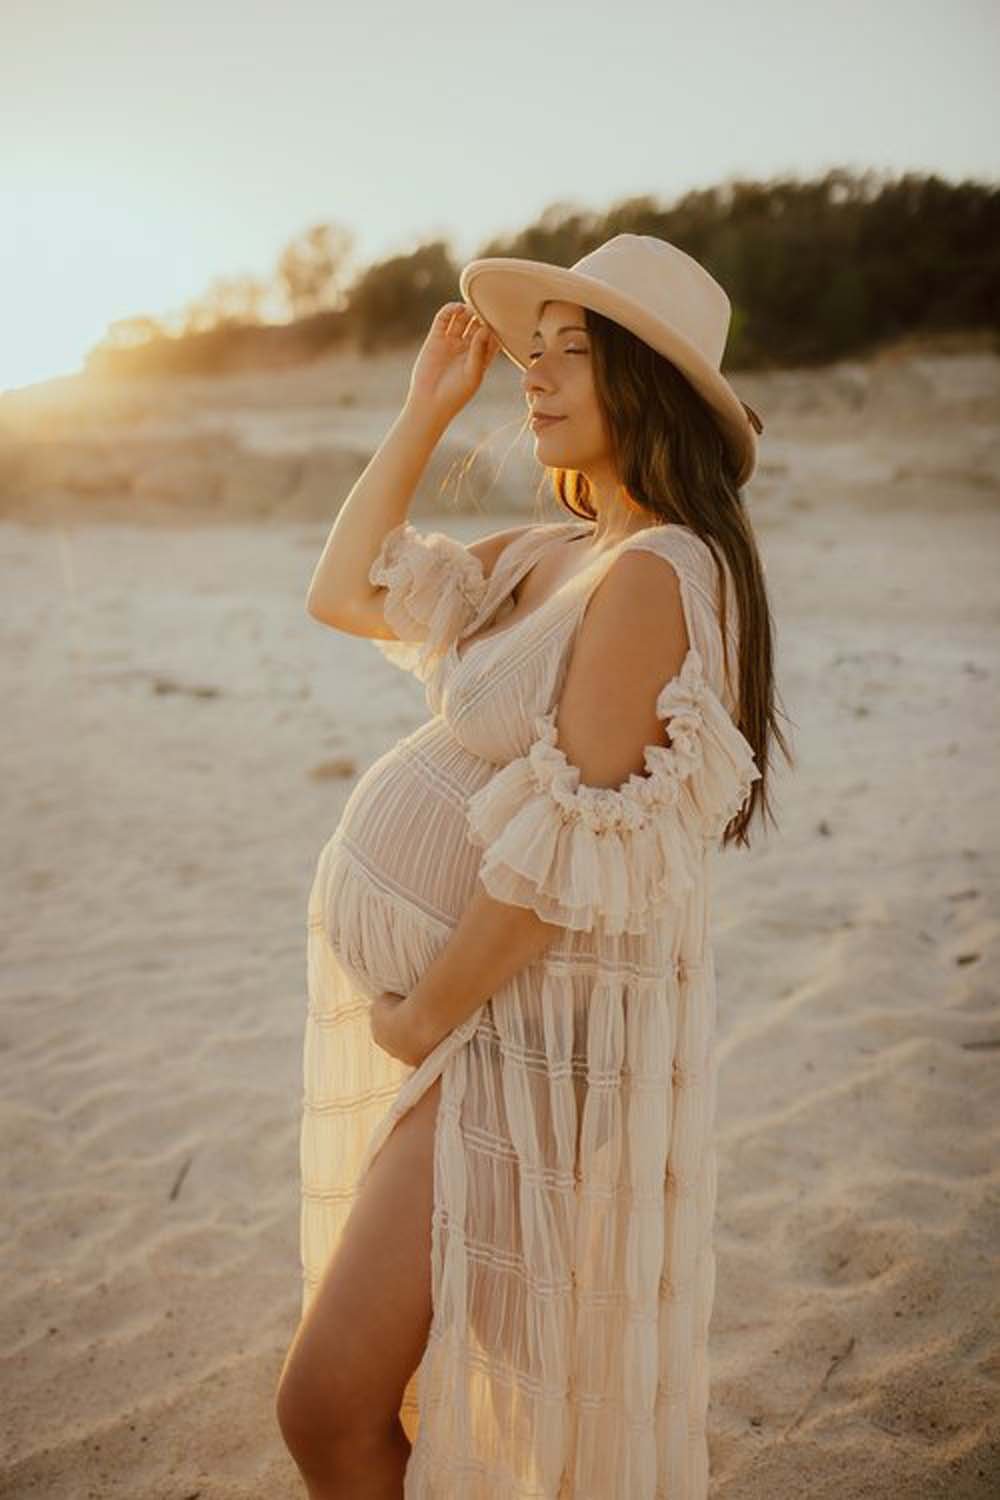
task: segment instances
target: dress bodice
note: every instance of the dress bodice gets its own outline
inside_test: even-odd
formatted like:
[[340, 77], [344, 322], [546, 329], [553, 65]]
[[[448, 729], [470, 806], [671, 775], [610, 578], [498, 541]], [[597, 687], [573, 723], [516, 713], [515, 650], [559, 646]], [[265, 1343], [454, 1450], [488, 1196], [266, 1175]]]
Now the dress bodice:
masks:
[[[497, 562], [456, 633], [439, 654], [425, 681], [428, 708], [445, 719], [467, 750], [499, 765], [525, 752], [533, 739], [536, 716], [550, 711], [560, 694], [574, 639], [589, 598], [616, 558], [630, 547], [646, 548], [669, 560], [679, 577], [689, 641], [699, 654], [709, 683], [732, 714], [737, 700], [729, 682], [735, 678], [739, 638], [735, 618], [735, 598], [728, 569], [727, 622], [730, 676], [724, 670], [715, 560], [706, 543], [687, 527], [662, 523], [634, 533], [589, 562], [531, 611], [499, 629], [493, 628], [511, 608], [513, 589], [548, 548], [565, 544], [592, 530], [590, 522], [572, 522], [535, 527], [515, 538]], [[474, 638], [486, 622], [491, 624], [491, 635]]]

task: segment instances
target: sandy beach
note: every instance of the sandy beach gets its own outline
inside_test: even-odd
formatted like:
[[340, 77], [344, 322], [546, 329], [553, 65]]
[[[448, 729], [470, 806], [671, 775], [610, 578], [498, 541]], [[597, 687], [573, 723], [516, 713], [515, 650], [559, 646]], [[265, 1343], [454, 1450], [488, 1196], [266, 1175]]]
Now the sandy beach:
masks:
[[[362, 640], [330, 632], [304, 613], [305, 588], [335, 512], [403, 400], [412, 357], [343, 358], [280, 375], [93, 388], [70, 381], [0, 398], [0, 567], [4, 734], [2, 1005], [3, 1247], [1, 1496], [61, 1500], [294, 1500], [305, 1494], [273, 1417], [275, 1384], [299, 1315], [298, 1150], [307, 896], [316, 858], [360, 772], [428, 714], [419, 688]], [[797, 765], [773, 767], [777, 830], [755, 828], [755, 847], [718, 858], [714, 897], [721, 1070], [710, 1438], [713, 1500], [983, 1500], [1000, 1493], [1000, 1165], [998, 1159], [1000, 884], [997, 749], [1000, 739], [1000, 358], [916, 354], [733, 381], [765, 421], [760, 467], [746, 494], [768, 573], [778, 644], [778, 682]], [[498, 367], [452, 431], [413, 503], [414, 521], [468, 539], [528, 517], [559, 518], [553, 500], [542, 505], [514, 377]], [[479, 441], [486, 456], [458, 482], [456, 467]]]

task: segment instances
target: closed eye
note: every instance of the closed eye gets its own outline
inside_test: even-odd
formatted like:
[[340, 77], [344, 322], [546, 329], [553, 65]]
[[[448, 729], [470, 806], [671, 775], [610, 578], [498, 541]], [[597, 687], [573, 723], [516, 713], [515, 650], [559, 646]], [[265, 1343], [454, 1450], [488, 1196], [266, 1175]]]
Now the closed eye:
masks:
[[[580, 354], [585, 354], [589, 351], [583, 349], [568, 348], [563, 352], [567, 353]], [[535, 357], [539, 351], [533, 351], [528, 357], [529, 361]]]

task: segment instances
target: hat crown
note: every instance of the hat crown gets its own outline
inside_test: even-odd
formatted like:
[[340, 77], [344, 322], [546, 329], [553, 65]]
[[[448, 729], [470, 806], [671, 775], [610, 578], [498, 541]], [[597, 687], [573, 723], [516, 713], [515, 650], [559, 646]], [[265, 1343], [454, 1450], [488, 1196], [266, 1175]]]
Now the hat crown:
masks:
[[605, 242], [573, 264], [571, 270], [600, 281], [672, 326], [690, 342], [716, 370], [720, 369], [731, 320], [731, 303], [724, 289], [697, 261], [676, 246], [653, 236], [622, 233]]

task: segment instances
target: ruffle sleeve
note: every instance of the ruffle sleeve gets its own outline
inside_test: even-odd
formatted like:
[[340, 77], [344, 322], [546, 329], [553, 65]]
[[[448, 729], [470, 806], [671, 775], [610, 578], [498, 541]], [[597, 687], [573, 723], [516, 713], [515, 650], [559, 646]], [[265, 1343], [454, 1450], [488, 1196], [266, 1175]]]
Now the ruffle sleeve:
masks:
[[440, 531], [422, 532], [405, 520], [388, 533], [369, 571], [369, 583], [387, 590], [383, 608], [385, 618], [398, 640], [371, 638], [378, 649], [393, 663], [425, 680], [436, 659], [449, 648], [482, 605], [488, 584], [480, 559], [460, 542]]
[[743, 805], [759, 772], [751, 748], [708, 683], [699, 652], [692, 646], [679, 673], [663, 686], [656, 703], [657, 718], [667, 723], [671, 745], [647, 745], [644, 752], [645, 775], [633, 772], [618, 789], [580, 785], [580, 773], [556, 743], [556, 709], [535, 718], [536, 737], [526, 754], [510, 762], [467, 800], [468, 839], [484, 851], [478, 875], [497, 900], [534, 909], [543, 920], [577, 930], [599, 929], [608, 934], [647, 932], [665, 903], [681, 899], [697, 879], [706, 842], [717, 840]]

